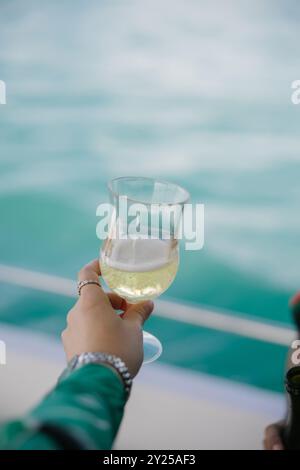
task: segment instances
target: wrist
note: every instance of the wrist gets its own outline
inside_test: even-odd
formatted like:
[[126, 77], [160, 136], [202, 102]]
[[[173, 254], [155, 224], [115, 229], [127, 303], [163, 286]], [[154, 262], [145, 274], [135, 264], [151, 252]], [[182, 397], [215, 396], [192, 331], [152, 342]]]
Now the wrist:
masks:
[[129, 397], [132, 385], [132, 377], [128, 370], [126, 364], [118, 357], [111, 354], [104, 353], [98, 352], [86, 352], [79, 355], [75, 355], [69, 362], [65, 370], [59, 379], [60, 381], [68, 376], [74, 371], [86, 365], [91, 364], [101, 365], [111, 369], [121, 381], [124, 387], [127, 398]]

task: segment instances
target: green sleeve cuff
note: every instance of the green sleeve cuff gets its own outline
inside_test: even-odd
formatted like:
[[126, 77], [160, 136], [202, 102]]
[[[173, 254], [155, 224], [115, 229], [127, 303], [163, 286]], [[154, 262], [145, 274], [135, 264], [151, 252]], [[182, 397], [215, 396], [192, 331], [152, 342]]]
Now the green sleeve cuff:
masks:
[[49, 393], [38, 406], [29, 413], [18, 425], [11, 423], [0, 429], [0, 445], [4, 448], [35, 449], [56, 448], [63, 448], [60, 442], [54, 442], [52, 437], [47, 436], [39, 430], [41, 426], [46, 424], [56, 428], [66, 436], [76, 442], [82, 449], [110, 449], [116, 435], [123, 415], [126, 398], [124, 386], [114, 370], [102, 364], [89, 364], [79, 368], [58, 383], [54, 390]]

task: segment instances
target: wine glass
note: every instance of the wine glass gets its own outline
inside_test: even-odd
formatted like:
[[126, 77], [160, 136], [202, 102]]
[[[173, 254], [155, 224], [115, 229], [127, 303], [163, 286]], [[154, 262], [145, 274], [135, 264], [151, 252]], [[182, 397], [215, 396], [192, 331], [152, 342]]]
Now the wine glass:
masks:
[[[110, 201], [112, 209], [109, 225], [108, 236], [104, 242], [100, 254], [101, 272], [104, 280], [110, 289], [130, 303], [135, 303], [156, 298], [168, 289], [175, 278], [179, 264], [179, 258], [178, 235], [180, 230], [184, 205], [189, 199], [189, 193], [179, 186], [172, 183], [145, 177], [120, 177], [110, 181], [108, 185]], [[144, 363], [150, 363], [157, 359], [162, 353], [162, 345], [156, 337], [144, 331], [143, 335], [144, 355]]]

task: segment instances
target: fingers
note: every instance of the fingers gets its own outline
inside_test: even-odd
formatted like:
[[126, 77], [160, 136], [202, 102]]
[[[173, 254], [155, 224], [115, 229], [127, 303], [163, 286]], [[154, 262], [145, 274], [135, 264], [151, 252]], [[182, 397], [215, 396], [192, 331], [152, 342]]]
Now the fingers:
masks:
[[150, 301], [143, 302], [136, 304], [132, 304], [128, 309], [123, 316], [123, 319], [135, 322], [141, 326], [142, 326], [149, 317], [151, 314], [154, 308], [154, 304], [153, 302], [149, 300]]
[[[88, 284], [84, 286], [81, 289], [79, 301], [87, 306], [96, 302], [103, 302], [106, 304], [108, 303], [108, 299], [101, 286], [94, 284]], [[101, 273], [100, 268], [99, 262], [97, 259], [92, 261], [86, 265], [79, 271], [78, 276], [78, 281], [90, 280], [99, 283], [99, 277]]]
[[78, 276], [78, 281], [88, 280], [92, 280], [99, 281], [99, 277], [101, 274], [99, 261], [96, 259], [87, 264], [79, 271]]
[[125, 311], [127, 307], [127, 305], [126, 300], [114, 293], [108, 293], [107, 295], [110, 301], [112, 307], [116, 310], [121, 310]]
[[265, 431], [265, 433], [264, 446], [265, 450], [284, 450], [284, 449], [280, 434], [282, 427], [278, 422], [277, 424], [273, 424], [267, 427]]

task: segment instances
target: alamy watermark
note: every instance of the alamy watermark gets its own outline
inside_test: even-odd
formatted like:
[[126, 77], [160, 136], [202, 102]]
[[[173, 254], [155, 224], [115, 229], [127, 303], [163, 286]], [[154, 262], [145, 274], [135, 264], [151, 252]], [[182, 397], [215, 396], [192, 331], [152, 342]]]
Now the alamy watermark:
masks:
[[201, 250], [204, 245], [204, 204], [151, 204], [135, 203], [129, 202], [126, 196], [121, 196], [115, 205], [107, 203], [102, 203], [97, 207], [96, 214], [101, 220], [97, 223], [96, 232], [97, 236], [100, 240], [111, 239], [157, 239], [170, 240], [174, 239], [178, 240], [185, 239], [185, 250]]
[[6, 83], [2, 80], [0, 80], [0, 105], [5, 105], [6, 103]]
[[294, 340], [291, 345], [291, 349], [295, 350], [293, 351], [291, 355], [291, 362], [295, 365], [299, 365], [300, 363], [300, 340]]
[[294, 80], [291, 85], [292, 90], [294, 90], [291, 95], [291, 102], [296, 105], [300, 104], [300, 80]]
[[5, 342], [0, 340], [0, 365], [6, 365], [6, 346]]

